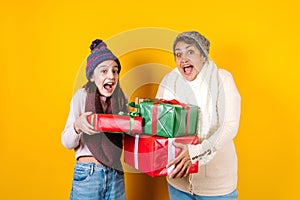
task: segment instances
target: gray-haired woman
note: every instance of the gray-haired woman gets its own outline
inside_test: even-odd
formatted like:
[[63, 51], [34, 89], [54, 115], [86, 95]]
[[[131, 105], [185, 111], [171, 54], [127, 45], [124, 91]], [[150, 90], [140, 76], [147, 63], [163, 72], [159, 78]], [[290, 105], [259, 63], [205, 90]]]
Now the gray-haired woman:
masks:
[[[190, 31], [179, 34], [176, 38], [173, 45], [173, 51], [177, 67], [164, 77], [160, 85], [156, 97], [166, 99], [176, 99], [183, 103], [193, 104], [199, 106], [199, 115], [197, 127], [197, 133], [201, 143], [194, 145], [185, 145], [178, 143], [173, 144], [182, 149], [181, 154], [166, 166], [176, 165], [176, 167], [167, 179], [169, 189], [169, 193], [171, 200], [180, 199], [180, 200], [191, 199], [206, 199], [211, 200], [218, 199], [235, 200], [237, 196], [237, 157], [233, 140], [237, 133], [239, 125], [240, 115], [240, 103], [241, 99], [231, 74], [227, 71], [223, 69], [218, 69], [214, 62], [209, 57], [209, 52], [210, 42], [202, 35], [195, 31]], [[187, 174], [188, 170], [192, 163], [199, 161], [199, 172], [195, 174]]]

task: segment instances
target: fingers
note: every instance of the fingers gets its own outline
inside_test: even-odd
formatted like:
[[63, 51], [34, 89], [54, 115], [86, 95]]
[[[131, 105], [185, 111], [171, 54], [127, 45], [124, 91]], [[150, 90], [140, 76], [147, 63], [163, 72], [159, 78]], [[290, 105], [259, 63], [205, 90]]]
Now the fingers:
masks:
[[182, 150], [181, 152], [174, 160], [167, 164], [166, 168], [167, 166], [167, 168], [175, 164], [175, 165], [179, 162], [180, 162], [183, 156], [183, 154], [185, 154], [187, 150], [187, 146], [183, 144], [173, 141], [173, 143], [172, 144], [176, 147], [181, 149]]
[[173, 165], [177, 165], [181, 160], [182, 158], [180, 155], [166, 165], [166, 168], [168, 168]]
[[93, 113], [91, 112], [86, 112], [82, 114], [81, 113], [80, 117], [77, 118], [75, 122], [75, 125], [76, 129], [81, 131], [87, 134], [92, 135], [98, 133], [98, 131], [92, 130], [95, 128], [88, 122], [87, 117], [91, 114]]
[[101, 132], [98, 131], [90, 130], [89, 131], [88, 129], [85, 133], [89, 135], [93, 135]]
[[173, 145], [178, 148], [179, 148], [183, 150], [188, 148], [187, 147], [185, 144], [179, 143], [175, 141], [173, 141]]
[[[167, 164], [166, 168], [167, 166], [167, 168], [175, 164], [175, 165], [181, 161], [183, 157], [187, 157], [188, 156], [189, 159], [189, 155], [187, 145], [180, 143], [174, 141], [173, 144], [176, 147], [180, 148], [182, 150], [181, 152], [174, 160]], [[186, 153], [187, 155], [185, 155]]]
[[93, 126], [92, 126], [87, 122], [82, 122], [81, 127], [82, 132], [87, 133], [85, 134], [92, 135], [98, 133], [97, 131], [93, 130]]
[[176, 165], [175, 169], [172, 172], [169, 177], [172, 178], [179, 178], [186, 177], [188, 174], [189, 169], [191, 165], [191, 163], [189, 159], [182, 159], [180, 163]]
[[191, 165], [192, 165], [189, 154], [188, 150], [187, 145], [179, 143], [178, 143], [174, 141], [173, 144], [174, 146], [179, 148], [182, 149], [181, 153], [172, 161], [169, 163], [168, 163], [166, 167], [168, 168], [173, 165], [177, 166], [175, 168], [170, 175], [170, 178], [186, 177], [188, 175], [188, 171]]
[[93, 113], [91, 112], [85, 112], [87, 113], [83, 113], [80, 117], [81, 121], [85, 127], [89, 129], [93, 129], [94, 127], [88, 122], [87, 117]]
[[187, 167], [183, 176], [184, 177], [186, 177], [188, 174], [190, 168], [192, 164], [190, 160], [189, 161], [187, 164]]

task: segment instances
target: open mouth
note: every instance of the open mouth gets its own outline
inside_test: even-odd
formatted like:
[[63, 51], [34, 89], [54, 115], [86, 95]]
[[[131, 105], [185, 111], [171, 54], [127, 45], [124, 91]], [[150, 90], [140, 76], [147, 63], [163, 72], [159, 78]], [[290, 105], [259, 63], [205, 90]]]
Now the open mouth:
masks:
[[186, 75], [190, 75], [192, 72], [194, 67], [191, 65], [183, 67], [183, 70]]
[[114, 83], [110, 82], [106, 83], [102, 86], [107, 90], [112, 90]]

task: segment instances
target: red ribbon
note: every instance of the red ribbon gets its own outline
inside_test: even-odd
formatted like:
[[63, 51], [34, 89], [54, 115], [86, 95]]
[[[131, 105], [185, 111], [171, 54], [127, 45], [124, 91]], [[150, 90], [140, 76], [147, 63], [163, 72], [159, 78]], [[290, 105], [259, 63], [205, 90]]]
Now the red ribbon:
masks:
[[160, 99], [161, 102], [171, 104], [180, 105], [184, 105], [177, 100], [175, 99], [170, 100]]
[[153, 105], [152, 112], [152, 121], [153, 119], [152, 124], [152, 135], [156, 135], [157, 126], [157, 122], [158, 108], [158, 104], [156, 101]]

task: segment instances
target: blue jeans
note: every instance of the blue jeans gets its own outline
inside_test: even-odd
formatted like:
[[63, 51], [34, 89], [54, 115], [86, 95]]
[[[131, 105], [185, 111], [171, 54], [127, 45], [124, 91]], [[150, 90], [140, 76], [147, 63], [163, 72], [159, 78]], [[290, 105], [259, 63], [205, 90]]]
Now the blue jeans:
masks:
[[113, 169], [102, 165], [97, 165], [93, 163], [87, 163], [76, 162], [73, 179], [70, 200], [125, 200], [124, 174]]
[[168, 188], [169, 192], [170, 200], [236, 200], [237, 198], [237, 190], [234, 190], [234, 191], [230, 193], [225, 195], [215, 196], [201, 196], [184, 192], [179, 190], [175, 188], [169, 184], [168, 183]]

